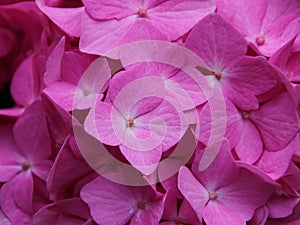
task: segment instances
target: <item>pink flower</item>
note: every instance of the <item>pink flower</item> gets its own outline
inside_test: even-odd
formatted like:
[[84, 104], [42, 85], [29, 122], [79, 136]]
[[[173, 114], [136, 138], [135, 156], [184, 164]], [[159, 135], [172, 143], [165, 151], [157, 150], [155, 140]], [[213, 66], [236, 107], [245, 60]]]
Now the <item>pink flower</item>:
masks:
[[300, 207], [300, 119], [300, 87], [299, 83], [300, 37], [300, 2], [296, 0], [214, 0], [23, 0], [0, 0], [0, 225], [92, 225], [101, 224], [132, 225], [149, 224], [176, 225], [180, 224], [209, 225], [299, 225]]
[[[9, 225], [14, 224], [18, 224], [31, 225], [32, 223], [32, 217], [21, 210], [17, 205], [17, 203], [14, 198], [13, 189], [12, 183], [8, 182], [3, 185], [0, 191], [0, 200], [1, 208], [5, 217], [9, 219]], [[26, 193], [27, 195], [30, 193]], [[6, 222], [5, 219], [4, 222]]]
[[198, 163], [199, 158], [195, 161], [192, 168], [192, 172], [185, 167], [181, 168], [178, 179], [178, 186], [180, 190], [195, 211], [200, 221], [203, 218], [208, 225], [233, 224], [240, 225], [251, 219], [256, 209], [264, 205], [270, 197], [274, 190], [270, 181], [261, 173], [257, 171], [255, 173], [245, 168], [236, 165], [230, 153], [227, 142], [225, 140], [217, 156], [211, 165], [205, 170], [200, 172], [198, 169]]
[[[299, 127], [299, 120], [294, 102], [289, 94], [284, 92], [261, 105], [259, 109], [247, 111], [239, 110], [231, 103], [229, 101], [225, 101], [226, 105], [226, 117], [227, 121], [225, 137], [228, 138], [230, 148], [235, 148], [236, 155], [243, 161], [250, 163], [256, 163], [259, 159], [263, 161], [259, 165], [267, 171], [277, 173], [276, 178], [287, 167], [295, 150], [293, 146], [287, 146], [293, 141], [297, 134]], [[200, 121], [199, 140], [205, 144], [207, 144], [210, 133], [211, 125], [211, 112], [208, 103], [201, 110], [199, 115]], [[272, 165], [276, 159], [279, 160], [282, 165], [280, 168], [272, 169]], [[281, 151], [279, 152], [275, 154], [275, 151]]]
[[97, 59], [91, 64], [90, 59], [87, 58], [75, 52], [71, 51], [65, 52], [65, 38], [62, 38], [52, 52], [47, 61], [44, 81], [47, 86], [43, 91], [58, 104], [67, 111], [71, 111], [75, 109], [86, 109], [94, 106], [97, 99], [104, 92], [106, 88], [105, 84], [109, 81], [111, 74], [106, 60], [101, 58]]
[[280, 69], [286, 76], [291, 82], [295, 82], [296, 83], [300, 81], [300, 66], [298, 62], [299, 62], [300, 58], [300, 48], [298, 47], [297, 46], [297, 42], [300, 42], [300, 35], [298, 35], [298, 39], [294, 38], [292, 39], [276, 52], [273, 54], [269, 61]]
[[229, 99], [239, 108], [246, 110], [258, 108], [258, 102], [256, 96], [265, 92], [272, 88], [276, 84], [275, 73], [270, 69], [266, 60], [260, 57], [253, 57], [245, 56], [247, 48], [247, 44], [238, 32], [229, 24], [225, 22], [222, 18], [217, 15], [209, 15], [199, 22], [193, 29], [187, 39], [185, 46], [195, 52], [207, 65], [207, 69], [210, 71], [201, 71], [210, 76], [211, 83], [218, 82], [222, 89], [225, 97]]
[[[47, 15], [64, 30], [70, 34], [81, 37], [80, 42], [80, 49], [84, 52], [95, 54], [102, 54], [116, 47], [133, 41], [142, 40], [168, 40], [173, 41], [178, 39], [186, 33], [202, 18], [215, 10], [215, 5], [211, 0], [191, 1], [175, 0], [168, 0], [160, 1], [152, 0], [146, 1], [136, 0], [131, 2], [123, 1], [112, 1], [109, 3], [102, 1], [87, 0], [83, 1], [84, 8], [79, 8], [65, 9], [49, 7], [47, 1], [38, 0], [38, 4], [41, 10]], [[59, 15], [64, 12], [64, 19]], [[69, 22], [74, 20], [74, 24]]]
[[115, 75], [111, 81], [108, 93], [109, 98], [107, 102], [98, 101], [95, 107], [90, 113], [85, 122], [85, 130], [103, 143], [112, 146], [119, 146], [121, 151], [128, 161], [135, 167], [144, 173], [149, 174], [153, 172], [161, 158], [162, 152], [167, 150], [178, 142], [187, 128], [185, 118], [182, 112], [173, 104], [164, 99], [165, 95], [163, 80], [157, 76], [151, 76], [151, 70], [148, 76], [141, 72], [139, 65], [128, 70]]
[[142, 224], [147, 220], [147, 224], [154, 225], [158, 224], [161, 218], [163, 211], [164, 199], [162, 194], [153, 190], [151, 186], [139, 187], [133, 187], [121, 185], [107, 180], [99, 176], [82, 188], [81, 193], [81, 199], [89, 205], [93, 219], [99, 224], [126, 224], [130, 219], [130, 224], [135, 225]]
[[256, 51], [266, 56], [272, 56], [275, 52], [299, 33], [300, 17], [300, 6], [299, 1], [289, 0], [284, 1], [278, 0], [255, 0], [250, 2], [246, 0], [216, 0], [218, 14], [220, 15], [240, 32]]
[[[29, 216], [31, 216], [37, 203], [33, 201], [34, 195], [34, 190], [41, 189], [41, 186], [35, 187], [36, 183], [40, 180], [44, 182], [48, 176], [52, 163], [49, 159], [51, 152], [50, 139], [43, 109], [40, 102], [36, 102], [29, 107], [28, 107], [22, 116], [18, 119], [13, 128], [11, 124], [8, 123], [1, 127], [1, 142], [3, 146], [0, 150], [0, 159], [1, 163], [0, 168], [0, 182], [8, 182], [4, 185], [9, 185], [9, 188], [5, 189], [6, 190], [13, 194], [3, 194], [13, 199], [18, 208]], [[1, 201], [6, 201], [9, 199], [2, 198]]]

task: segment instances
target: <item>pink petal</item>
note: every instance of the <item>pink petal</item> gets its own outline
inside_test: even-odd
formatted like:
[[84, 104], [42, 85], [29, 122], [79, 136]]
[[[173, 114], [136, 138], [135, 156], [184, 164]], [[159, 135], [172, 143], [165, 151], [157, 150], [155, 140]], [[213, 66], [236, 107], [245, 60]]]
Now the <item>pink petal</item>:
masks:
[[[181, 113], [179, 109], [177, 109], [171, 104], [167, 100], [160, 103], [161, 104], [151, 111], [146, 114], [142, 115], [135, 119], [137, 126], [140, 124], [149, 126], [149, 128], [143, 128], [146, 129], [150, 129], [152, 136], [155, 132], [158, 137], [152, 140], [153, 141], [159, 143], [160, 139], [162, 146], [162, 151], [166, 151], [178, 142], [186, 131], [188, 125], [185, 116]], [[145, 104], [145, 108], [148, 103]]]
[[[105, 59], [99, 58], [92, 63], [85, 72], [79, 82], [78, 87], [81, 89], [76, 91], [75, 105], [77, 109], [84, 109], [92, 107], [94, 107], [99, 96], [103, 93], [105, 89], [105, 85], [109, 80], [111, 76], [110, 67], [109, 69], [108, 64]], [[99, 99], [101, 99], [100, 96]]]
[[13, 183], [9, 182], [2, 186], [0, 193], [1, 197], [0, 198], [1, 207], [4, 214], [8, 217], [12, 224], [18, 224], [31, 225], [32, 223], [32, 218], [28, 215], [20, 210], [16, 205], [13, 196], [13, 191], [12, 184]]
[[46, 14], [49, 18], [67, 33], [73, 36], [79, 37], [81, 32], [81, 25], [82, 15], [84, 11], [84, 7], [72, 8], [57, 8], [49, 6], [46, 4], [47, 0], [37, 0], [36, 3], [40, 10]]
[[133, 216], [131, 220], [130, 224], [135, 225], [139, 225], [147, 221], [148, 224], [158, 224], [161, 219], [163, 211], [163, 206], [164, 204], [163, 197], [160, 195], [158, 198], [150, 202], [146, 205], [145, 209], [141, 210], [137, 210], [137, 211]]
[[[250, 31], [254, 33], [258, 33], [263, 22], [266, 12], [268, 6], [267, 1], [262, 1], [256, 0], [252, 2], [242, 1], [244, 0], [238, 1], [232, 1], [216, 0], [217, 5], [218, 9], [218, 14], [219, 14], [228, 21], [230, 20], [231, 24], [243, 35], [247, 35]], [[247, 17], [247, 22], [245, 25], [242, 15]], [[239, 7], [243, 5], [244, 7]]]
[[49, 132], [55, 146], [55, 153], [57, 152], [62, 145], [66, 139], [67, 135], [69, 135], [72, 130], [72, 125], [71, 116], [68, 112], [63, 109], [45, 94], [43, 92], [41, 96], [44, 108], [45, 108], [46, 116], [48, 122]]
[[[212, 119], [212, 113], [210, 104], [215, 104], [214, 102], [205, 104], [202, 109], [197, 108], [199, 114], [198, 115], [200, 127], [198, 137], [201, 142], [207, 145], [211, 137], [212, 125], [216, 126], [217, 125], [216, 129], [221, 131], [226, 129], [225, 136], [228, 140], [230, 148], [235, 147], [240, 140], [240, 136], [242, 132], [243, 125], [240, 114], [237, 109], [231, 101], [224, 99], [226, 109], [222, 109], [227, 112], [223, 112], [219, 108], [217, 109], [218, 117], [214, 117], [214, 122]], [[222, 121], [226, 120], [226, 128]], [[216, 109], [216, 106], [213, 107]], [[219, 122], [215, 120], [221, 121]]]
[[207, 101], [207, 99], [211, 96], [207, 96], [208, 93], [200, 87], [198, 83], [194, 81], [192, 77], [191, 77], [187, 74], [181, 71], [178, 71], [175, 75], [165, 80], [165, 86], [167, 93], [167, 95], [171, 97], [173, 101], [178, 103], [179, 107], [182, 111], [192, 109], [201, 104]]
[[49, 174], [51, 168], [53, 164], [53, 162], [49, 160], [40, 160], [42, 161], [35, 162], [31, 169], [32, 169], [32, 171], [36, 176], [45, 181], [46, 181], [47, 178]]
[[203, 185], [209, 191], [214, 191], [222, 187], [226, 187], [229, 184], [236, 180], [240, 172], [238, 171], [231, 155], [227, 140], [224, 140], [221, 145], [217, 155], [213, 162], [209, 166], [208, 168], [202, 171], [199, 171], [199, 162], [203, 154], [203, 151], [196, 157], [192, 167], [193, 172], [197, 178]]
[[[114, 19], [112, 18], [118, 19], [118, 20], [138, 12], [134, 12], [135, 6], [137, 11], [138, 9], [138, 5], [139, 1], [134, 0], [130, 2], [129, 2], [125, 0], [113, 0], [109, 2], [94, 0], [83, 0], [83, 1], [85, 8], [90, 15], [95, 19], [101, 20]], [[141, 2], [139, 6], [142, 6]]]
[[82, 27], [84, 28], [82, 31], [79, 47], [81, 51], [93, 54], [98, 54], [102, 55], [115, 48], [121, 45], [135, 41], [144, 40], [167, 40], [166, 36], [154, 27], [147, 21], [143, 20], [137, 20], [135, 15], [124, 18], [120, 20], [104, 20], [99, 23], [99, 21], [92, 19], [86, 12], [83, 16], [83, 22]]
[[0, 181], [3, 182], [9, 181], [12, 178], [21, 170], [21, 164], [24, 159], [20, 153], [14, 139], [12, 131], [13, 125], [13, 124], [8, 123], [4, 123], [4, 121], [1, 121], [0, 134]]
[[256, 210], [256, 211], [253, 217], [249, 222], [249, 225], [259, 225], [257, 224], [261, 225], [265, 224], [267, 220], [269, 214], [268, 209], [266, 206], [264, 206], [260, 208]]
[[10, 180], [14, 177], [19, 173], [21, 169], [21, 165], [1, 165], [0, 167], [0, 171], [1, 175], [0, 176], [0, 180], [1, 182], [5, 182]]
[[187, 32], [198, 22], [204, 17], [210, 13], [213, 13], [215, 9], [215, 5], [213, 1], [208, 0], [200, 1], [195, 1], [187, 0], [189, 1], [175, 0], [169, 0], [167, 1], [162, 1], [161, 4], [158, 4], [149, 10], [150, 22], [157, 28], [161, 31], [168, 35], [170, 40], [176, 40]]
[[240, 57], [233, 63], [229, 67], [224, 70], [224, 79], [221, 78], [221, 84], [225, 94], [239, 108], [244, 110], [257, 109], [258, 107], [258, 102], [256, 96], [265, 92], [269, 90], [276, 85], [277, 81], [275, 79], [276, 76], [275, 71], [272, 70], [265, 59], [261, 57]]
[[266, 150], [272, 151], [276, 151], [281, 149], [287, 146], [293, 139], [298, 131], [299, 127], [299, 121], [295, 107], [288, 93], [283, 93], [261, 106], [259, 110], [251, 112], [250, 116], [256, 125], [261, 134]]
[[299, 199], [297, 198], [286, 197], [283, 195], [281, 196], [275, 195], [268, 201], [267, 205], [269, 210], [269, 217], [272, 218], [283, 218], [288, 216], [292, 214], [295, 206], [299, 203]]
[[31, 173], [29, 170], [21, 173], [12, 180], [13, 197], [16, 204], [21, 210], [29, 215], [33, 214], [32, 213], [33, 207], [33, 178]]
[[77, 86], [82, 76], [89, 66], [90, 66], [91, 62], [88, 58], [83, 55], [76, 52], [70, 51], [66, 51], [68, 52], [65, 52], [62, 58], [61, 65], [61, 79], [66, 82], [68, 82]]
[[65, 49], [65, 37], [62, 37], [55, 47], [52, 51], [47, 60], [46, 65], [46, 71], [44, 75], [44, 82], [46, 86], [48, 86], [56, 82], [60, 81], [61, 75], [61, 62]]
[[15, 108], [1, 109], [0, 110], [0, 115], [6, 116], [10, 117], [17, 118], [24, 112], [24, 108], [22, 107], [23, 108], [17, 107], [13, 107]]
[[[116, 132], [120, 133], [122, 131], [116, 130], [114, 130], [113, 123], [119, 125], [115, 127], [120, 127], [119, 123], [120, 124], [124, 123], [125, 125], [125, 121], [123, 118], [115, 108], [111, 105], [107, 103], [102, 102], [98, 102], [95, 109], [94, 113], [92, 109], [91, 113], [88, 116], [84, 124], [85, 130], [93, 136], [98, 135], [95, 137], [105, 144], [106, 144], [114, 146], [121, 144], [120, 140], [116, 137]], [[95, 132], [95, 126], [96, 128], [97, 135]]]
[[275, 65], [279, 68], [286, 72], [286, 70], [287, 62], [292, 52], [293, 45], [295, 41], [296, 38], [293, 38], [285, 45], [272, 55], [272, 57], [270, 57], [269, 62]]
[[255, 163], [263, 153], [263, 146], [262, 141], [260, 135], [258, 131], [251, 121], [247, 120], [243, 120], [243, 128], [240, 141], [239, 142], [235, 148], [237, 154], [240, 159], [245, 162], [251, 163]]
[[33, 55], [31, 55], [22, 62], [16, 70], [14, 74], [10, 89], [11, 89], [11, 93], [13, 97], [16, 102], [17, 103], [23, 106], [31, 104], [32, 102], [38, 98], [39, 92], [39, 86], [38, 79], [33, 69]]
[[152, 174], [158, 165], [159, 162], [161, 158], [162, 152], [161, 146], [159, 146], [153, 150], [145, 151], [134, 150], [129, 148], [124, 145], [120, 145], [120, 149], [122, 153], [125, 157], [130, 163], [133, 166], [143, 173], [143, 174], [148, 175]]
[[[95, 119], [95, 108], [91, 108], [88, 114], [85, 119], [84, 124], [84, 128], [87, 133], [93, 137], [97, 139], [98, 139], [98, 133], [96, 124]], [[109, 117], [108, 119], [108, 123], [110, 126], [106, 128], [110, 129], [108, 128], [112, 125], [111, 124], [109, 121]], [[112, 106], [108, 105], [108, 110], [112, 110], [109, 108]], [[116, 145], [120, 144], [118, 140]], [[114, 136], [111, 137], [114, 138]]]
[[297, 148], [298, 144], [296, 140], [295, 140], [290, 143], [284, 148], [275, 152], [264, 151], [264, 152], [257, 164], [257, 166], [273, 179], [276, 180], [282, 177], [285, 173], [288, 168], [295, 150]]
[[57, 104], [67, 111], [71, 111], [74, 109], [74, 105], [73, 103], [76, 91], [76, 86], [73, 84], [65, 82], [56, 82], [44, 89], [43, 92], [47, 95]]
[[164, 104], [165, 104], [167, 108], [169, 106], [171, 109], [171, 111], [173, 107], [171, 104], [167, 105], [169, 103], [167, 102], [166, 102], [162, 99], [158, 97], [152, 96], [154, 97], [150, 96], [149, 97], [145, 96], [145, 97], [138, 100], [130, 107], [130, 110], [129, 115], [136, 119], [141, 118], [141, 124], [143, 125], [142, 121], [145, 116], [146, 118], [148, 114], [153, 114], [153, 111], [157, 110], [155, 109], [157, 108]]
[[[158, 76], [154, 76], [148, 71], [152, 72], [152, 68], [157, 73], [161, 71], [156, 71], [156, 65], [152, 65], [148, 66], [140, 62], [137, 66], [130, 67], [127, 71], [121, 72], [114, 76], [110, 83], [110, 87], [108, 93], [109, 99], [118, 110], [125, 116], [129, 113], [132, 107], [140, 101], [145, 98], [149, 98], [154, 101], [156, 99], [153, 97], [164, 99], [165, 95], [165, 90], [164, 85], [163, 78]], [[142, 110], [140, 106], [139, 110], [146, 111], [144, 112], [140, 112], [135, 115], [137, 116], [153, 110], [160, 102], [156, 100], [151, 105], [147, 104], [147, 110]]]
[[193, 51], [200, 56], [209, 67], [211, 69], [214, 71], [222, 71], [229, 63], [237, 58], [237, 57], [245, 55], [247, 48], [246, 42], [238, 32], [229, 24], [223, 20], [220, 16], [213, 14], [207, 16], [196, 25], [191, 32], [186, 42], [185, 46]]
[[245, 222], [242, 217], [238, 212], [240, 211], [238, 210], [232, 210], [229, 208], [225, 206], [219, 207], [219, 204], [216, 202], [209, 202], [207, 206], [205, 208], [203, 214], [204, 221], [208, 224], [213, 225], [229, 225], [227, 224], [234, 225], [238, 225], [245, 224]]
[[131, 192], [129, 187], [114, 183], [105, 179], [101, 177], [98, 177], [91, 182], [86, 185], [81, 191], [81, 198], [89, 205], [93, 219], [98, 223], [103, 224], [125, 224], [132, 216], [135, 212], [136, 206], [135, 198]]
[[179, 172], [178, 181], [178, 187], [181, 192], [183, 195], [191, 205], [192, 207], [195, 211], [200, 221], [202, 220], [202, 215], [204, 208], [207, 203], [209, 199], [208, 191], [201, 185], [192, 174], [186, 167], [182, 167]]
[[225, 187], [219, 189], [218, 191], [220, 196], [218, 204], [220, 208], [224, 206], [231, 211], [238, 212], [244, 221], [250, 220], [252, 217], [256, 209], [264, 205], [270, 197], [274, 191], [274, 189], [271, 185], [260, 178], [254, 174], [242, 168], [239, 178], [234, 182]]
[[[41, 103], [37, 102], [30, 106], [18, 120], [14, 127], [14, 134], [16, 141], [22, 152], [28, 159], [34, 162], [39, 160], [46, 159], [50, 156], [51, 152], [51, 147], [49, 134], [45, 116], [43, 113]], [[33, 110], [33, 112], [29, 111]]]
[[295, 83], [300, 81], [300, 67], [298, 63], [300, 59], [300, 52], [295, 52], [297, 53], [293, 53], [289, 59], [287, 65], [287, 70], [289, 71], [288, 76], [290, 76], [291, 81], [295, 82]]
[[86, 163], [86, 162], [81, 159], [76, 158], [73, 153], [68, 144], [69, 137], [67, 138], [64, 144], [60, 150], [49, 173], [47, 180], [47, 188], [51, 194], [55, 194], [57, 198], [61, 197], [70, 186], [79, 179], [89, 173], [91, 169]]

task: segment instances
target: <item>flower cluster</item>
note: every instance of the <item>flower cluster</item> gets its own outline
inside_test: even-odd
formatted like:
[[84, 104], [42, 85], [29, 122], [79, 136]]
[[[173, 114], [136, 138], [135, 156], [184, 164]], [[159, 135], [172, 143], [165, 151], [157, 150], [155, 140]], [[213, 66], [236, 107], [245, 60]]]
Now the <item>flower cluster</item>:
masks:
[[0, 224], [7, 225], [83, 225], [145, 225], [176, 225], [180, 224], [205, 225], [300, 225], [300, 218], [300, 1], [295, 0], [59, 0], [0, 0]]

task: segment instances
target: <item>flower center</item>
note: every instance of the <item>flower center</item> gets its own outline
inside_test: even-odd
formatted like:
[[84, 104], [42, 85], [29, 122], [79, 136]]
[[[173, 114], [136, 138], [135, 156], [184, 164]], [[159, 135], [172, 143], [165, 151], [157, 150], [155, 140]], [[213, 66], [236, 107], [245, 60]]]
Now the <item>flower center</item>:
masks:
[[147, 9], [146, 9], [142, 7], [140, 8], [139, 8], [137, 13], [139, 17], [144, 18], [147, 16]]
[[133, 127], [134, 125], [134, 119], [130, 118], [126, 120], [126, 127]]
[[212, 200], [216, 200], [218, 196], [217, 192], [213, 191], [212, 190], [209, 194], [209, 199]]
[[140, 202], [137, 202], [137, 207], [140, 211], [141, 210], [145, 209], [146, 203], [142, 201], [138, 201]]
[[30, 163], [26, 160], [27, 161], [22, 162], [21, 166], [22, 168], [22, 170], [26, 171], [31, 167]]
[[213, 76], [214, 75], [217, 80], [220, 80], [222, 77], [222, 72], [218, 71], [212, 71]]
[[256, 38], [255, 40], [258, 46], [259, 45], [263, 45], [265, 42], [265, 37], [263, 35], [259, 34]]
[[247, 119], [249, 119], [250, 115], [251, 114], [247, 111], [243, 111], [241, 112], [242, 118]]
[[91, 94], [91, 90], [86, 89], [84, 90], [83, 91], [83, 95], [86, 96], [90, 95]]

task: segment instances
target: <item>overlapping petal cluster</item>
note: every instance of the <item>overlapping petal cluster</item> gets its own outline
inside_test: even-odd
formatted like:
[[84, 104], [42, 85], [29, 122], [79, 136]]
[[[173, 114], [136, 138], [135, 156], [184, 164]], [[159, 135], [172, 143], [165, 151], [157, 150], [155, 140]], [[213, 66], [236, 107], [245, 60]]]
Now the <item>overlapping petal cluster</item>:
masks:
[[205, 225], [300, 225], [300, 0], [161, 0], [34, 0], [0, 0], [0, 224], [7, 225], [78, 225], [128, 225], [175, 225], [182, 224]]

